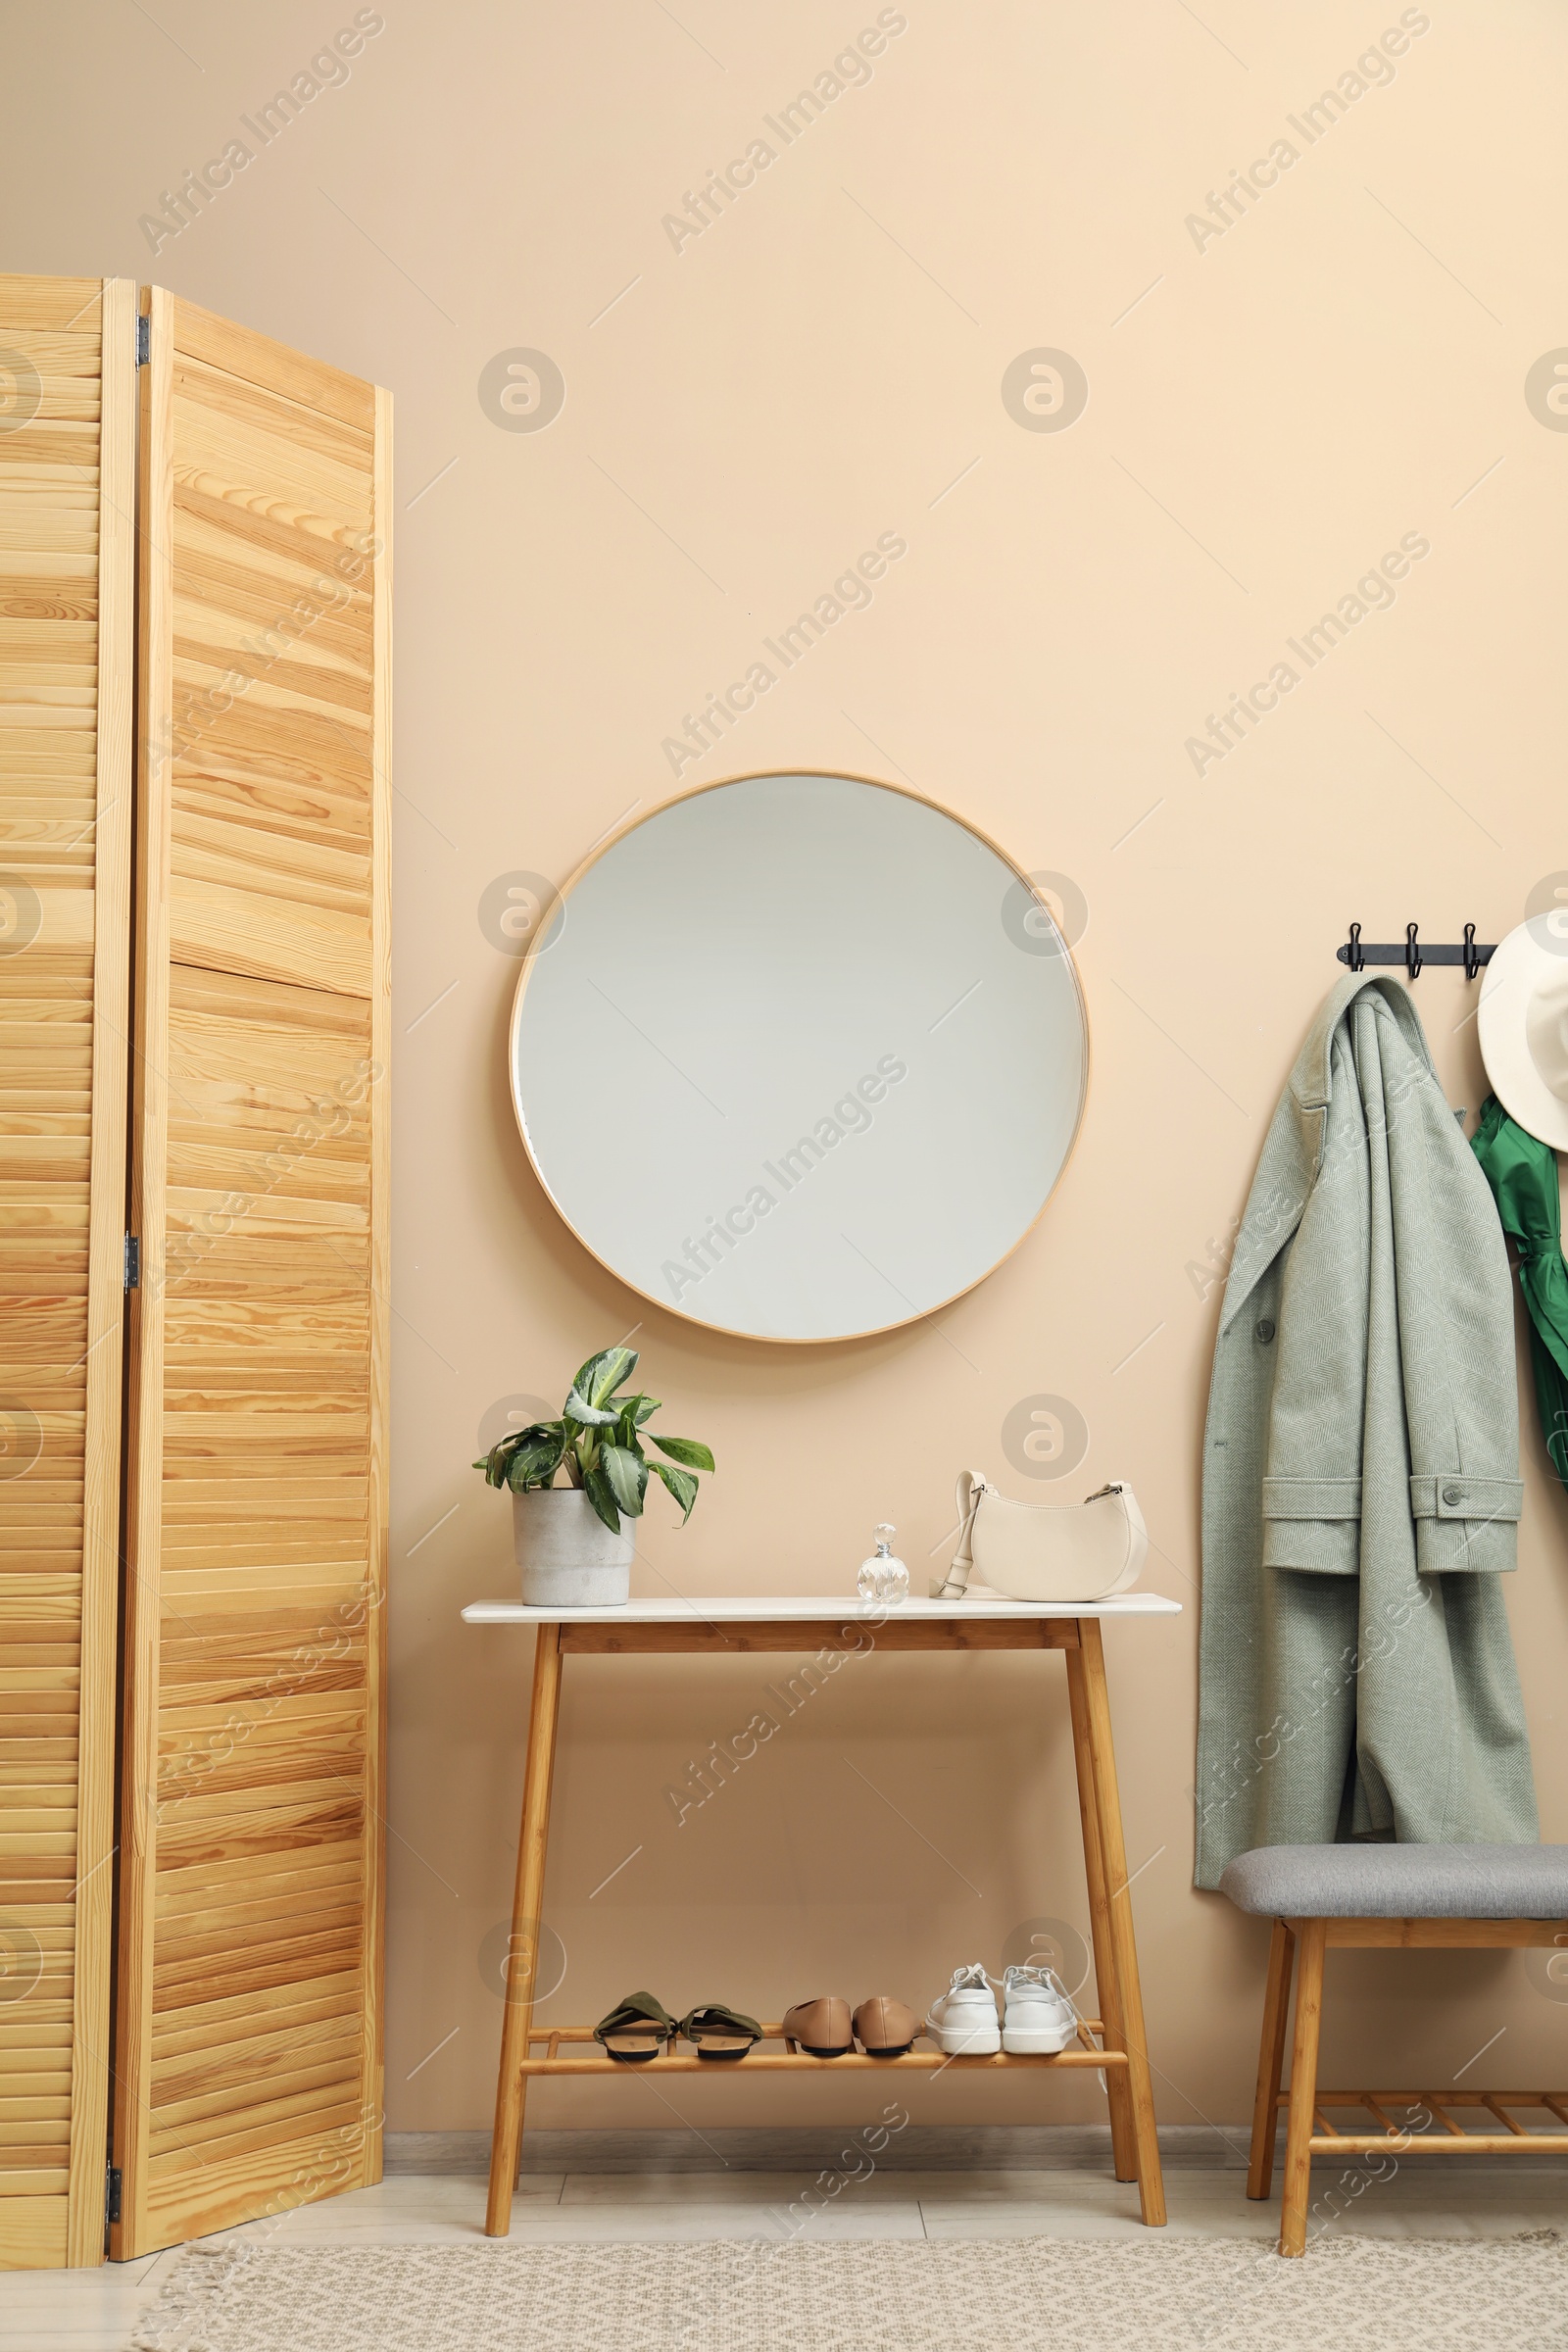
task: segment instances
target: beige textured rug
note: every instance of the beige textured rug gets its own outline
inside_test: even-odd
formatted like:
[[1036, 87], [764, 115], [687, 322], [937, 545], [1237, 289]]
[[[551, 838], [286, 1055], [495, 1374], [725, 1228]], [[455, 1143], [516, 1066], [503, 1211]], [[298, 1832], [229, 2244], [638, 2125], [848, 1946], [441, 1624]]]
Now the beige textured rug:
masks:
[[1012, 2241], [505, 2245], [305, 2249], [239, 2245], [192, 2248], [133, 2340], [139, 2352], [1395, 2352], [1451, 2346], [1458, 2352], [1542, 2352], [1568, 2344], [1568, 2240], [1548, 2231], [1508, 2240], [1327, 2239], [1300, 2261], [1285, 2262], [1255, 2242], [1161, 2236], [1136, 2241], [1036, 2239]]

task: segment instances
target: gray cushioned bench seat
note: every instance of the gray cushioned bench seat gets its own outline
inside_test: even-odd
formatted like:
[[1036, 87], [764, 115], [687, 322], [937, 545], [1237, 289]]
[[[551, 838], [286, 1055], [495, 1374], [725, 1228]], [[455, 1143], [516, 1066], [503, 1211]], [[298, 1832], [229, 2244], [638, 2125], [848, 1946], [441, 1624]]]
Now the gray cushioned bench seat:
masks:
[[1219, 1888], [1244, 1912], [1286, 1918], [1568, 1918], [1568, 1844], [1402, 1844], [1370, 1842], [1282, 1845], [1252, 1849], [1228, 1864]]

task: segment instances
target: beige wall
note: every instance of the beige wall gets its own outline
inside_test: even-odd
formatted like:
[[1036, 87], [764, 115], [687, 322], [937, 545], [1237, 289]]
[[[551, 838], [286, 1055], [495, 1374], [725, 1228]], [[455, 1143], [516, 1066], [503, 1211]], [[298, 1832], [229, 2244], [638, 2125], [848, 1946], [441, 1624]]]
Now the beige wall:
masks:
[[[1002, 1466], [1001, 1423], [1023, 1396], [1065, 1395], [1092, 1431], [1072, 1494], [1118, 1473], [1136, 1480], [1158, 1550], [1150, 1579], [1190, 1613], [1114, 1632], [1108, 1653], [1161, 2117], [1235, 2120], [1247, 2109], [1264, 1934], [1191, 1887], [1199, 1441], [1218, 1295], [1193, 1278], [1233, 1228], [1276, 1095], [1353, 914], [1370, 935], [1499, 936], [1567, 853], [1560, 812], [1564, 440], [1526, 407], [1526, 370], [1561, 343], [1566, 22], [1549, 0], [1432, 0], [1429, 27], [1313, 146], [1288, 124], [1401, 16], [1382, 0], [1064, 7], [908, 0], [906, 30], [714, 223], [674, 251], [661, 217], [751, 139], [878, 11], [860, 0], [550, 10], [386, 0], [384, 30], [155, 259], [137, 221], [354, 17], [347, 0], [249, 9], [162, 0], [156, 10], [5, 10], [4, 267], [146, 276], [392, 387], [398, 414], [396, 1396], [389, 2121], [403, 2130], [486, 2124], [501, 2012], [477, 1956], [509, 1907], [529, 1643], [459, 1625], [462, 1603], [512, 1588], [507, 1508], [467, 1468], [486, 1408], [513, 1392], [557, 1398], [580, 1357], [632, 1325], [671, 1425], [710, 1439], [722, 1466], [685, 1533], [654, 1503], [640, 1582], [699, 1593], [849, 1588], [872, 1521], [888, 1515], [918, 1573], [945, 1531], [958, 1464]], [[1081, 1145], [1046, 1219], [1000, 1275], [932, 1323], [858, 1345], [783, 1351], [709, 1337], [632, 1298], [571, 1243], [531, 1181], [511, 1116], [501, 1052], [514, 970], [479, 928], [485, 886], [517, 868], [561, 876], [618, 816], [676, 788], [662, 739], [885, 529], [907, 538], [908, 557], [682, 781], [795, 762], [905, 778], [1083, 891], [1095, 1077]], [[548, 1914], [569, 1956], [556, 2019], [590, 2021], [628, 1984], [768, 2010], [821, 1988], [925, 1997], [1031, 1917], [1085, 1924], [1059, 1671], [1052, 1660], [858, 1663], [680, 1830], [661, 1790], [751, 1710], [764, 1664], [590, 1663], [568, 1669]], [[1445, 2082], [1502, 2028], [1493, 2080], [1550, 2074], [1565, 2021], [1517, 1955], [1337, 1963], [1327, 2067]], [[1547, 1838], [1568, 1838], [1568, 1518], [1531, 1422], [1521, 1574], [1510, 1585]], [[1431, 551], [1242, 744], [1199, 774], [1184, 745], [1408, 532]], [[942, 2079], [909, 2100], [920, 2123], [1094, 2116], [1096, 2085]], [[860, 2116], [858, 2082], [751, 2080], [680, 2089], [694, 2124]], [[1069, 431], [1021, 430], [998, 392], [1008, 363], [1044, 345], [1082, 363], [1091, 400]], [[567, 401], [545, 432], [500, 430], [477, 397], [485, 364], [518, 346], [552, 355]], [[1472, 990], [1433, 971], [1417, 997], [1453, 1102], [1480, 1102]], [[1197, 242], [1185, 217], [1282, 136], [1299, 158], [1227, 233]], [[672, 2122], [646, 2082], [539, 2092], [538, 2124]]]

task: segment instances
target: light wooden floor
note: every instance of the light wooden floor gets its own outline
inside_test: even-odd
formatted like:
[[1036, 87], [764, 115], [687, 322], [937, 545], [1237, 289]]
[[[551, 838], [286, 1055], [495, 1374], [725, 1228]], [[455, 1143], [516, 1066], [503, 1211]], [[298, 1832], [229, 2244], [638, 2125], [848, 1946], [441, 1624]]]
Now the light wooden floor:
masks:
[[[884, 2170], [845, 2187], [808, 2232], [818, 2237], [938, 2238], [1139, 2236], [1136, 2190], [1086, 2171], [935, 2172]], [[787, 2210], [815, 2176], [733, 2171], [523, 2176], [514, 2210], [511, 2243], [783, 2236], [797, 2229]], [[1486, 2168], [1407, 2161], [1394, 2179], [1369, 2184], [1329, 2227], [1363, 2234], [1475, 2236], [1568, 2226], [1568, 2164], [1495, 2162]], [[0, 2340], [22, 2352], [123, 2352], [135, 2322], [157, 2295], [179, 2256], [177, 2250], [99, 2271], [0, 2276]], [[404, 2177], [231, 2233], [281, 2245], [472, 2242], [482, 2234], [486, 2183], [480, 2177]], [[1278, 2230], [1278, 2206], [1248, 2203], [1242, 2171], [1172, 2168], [1165, 2173], [1172, 2232], [1272, 2239]], [[1320, 2209], [1338, 2175], [1319, 2166], [1312, 2179]]]

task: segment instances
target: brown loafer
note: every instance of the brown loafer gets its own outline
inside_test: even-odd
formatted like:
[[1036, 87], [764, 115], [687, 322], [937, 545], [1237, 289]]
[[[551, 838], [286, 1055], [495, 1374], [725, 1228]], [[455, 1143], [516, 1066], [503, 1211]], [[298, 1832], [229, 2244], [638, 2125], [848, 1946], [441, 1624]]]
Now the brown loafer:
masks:
[[850, 2053], [854, 2047], [854, 2031], [849, 2003], [837, 1997], [825, 1996], [796, 2004], [789, 2009], [782, 2022], [783, 2038], [815, 2057], [826, 2059]]
[[896, 2057], [907, 2052], [921, 2029], [917, 2014], [906, 2005], [887, 1996], [872, 1996], [859, 2004], [854, 2012], [853, 2029], [865, 2054], [878, 2057]]

